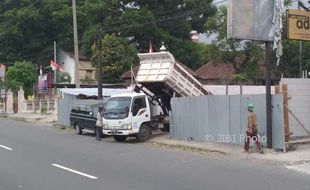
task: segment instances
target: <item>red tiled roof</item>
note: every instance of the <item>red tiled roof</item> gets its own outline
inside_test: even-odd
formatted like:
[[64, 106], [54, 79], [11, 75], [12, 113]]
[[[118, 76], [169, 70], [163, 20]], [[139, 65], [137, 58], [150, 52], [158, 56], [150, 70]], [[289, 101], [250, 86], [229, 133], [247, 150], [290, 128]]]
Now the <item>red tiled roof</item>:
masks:
[[206, 64], [200, 68], [195, 72], [195, 74], [197, 78], [206, 79], [230, 79], [231, 77], [235, 72], [235, 71], [232, 64], [225, 63], [217, 61], [210, 61], [210, 62]]

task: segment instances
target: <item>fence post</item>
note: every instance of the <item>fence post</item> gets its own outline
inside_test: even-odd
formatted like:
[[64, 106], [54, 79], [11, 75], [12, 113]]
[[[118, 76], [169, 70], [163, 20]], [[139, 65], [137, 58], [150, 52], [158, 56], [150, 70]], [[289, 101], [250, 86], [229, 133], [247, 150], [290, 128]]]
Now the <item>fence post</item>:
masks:
[[35, 104], [33, 99], [32, 102], [32, 111], [35, 112]]
[[47, 114], [50, 110], [50, 100], [48, 98], [47, 103]]
[[42, 103], [40, 99], [39, 101], [39, 111], [43, 110], [42, 109]]

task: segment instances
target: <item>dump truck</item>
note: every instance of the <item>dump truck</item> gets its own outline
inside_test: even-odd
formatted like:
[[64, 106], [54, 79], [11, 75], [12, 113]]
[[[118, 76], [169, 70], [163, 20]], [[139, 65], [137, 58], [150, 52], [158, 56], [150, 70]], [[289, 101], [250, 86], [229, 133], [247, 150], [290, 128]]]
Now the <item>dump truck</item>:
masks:
[[125, 141], [128, 136], [135, 136], [138, 141], [145, 141], [149, 139], [153, 130], [161, 129], [163, 131], [169, 131], [169, 113], [171, 110], [171, 98], [175, 97], [196, 96], [207, 95], [211, 94], [203, 86], [182, 64], [175, 60], [174, 56], [168, 52], [158, 52], [154, 53], [144, 53], [138, 54], [140, 61], [140, 66], [137, 75], [135, 78], [136, 84], [132, 93], [120, 94], [112, 97], [106, 102], [105, 113], [103, 117], [103, 134], [113, 136], [116, 141]]

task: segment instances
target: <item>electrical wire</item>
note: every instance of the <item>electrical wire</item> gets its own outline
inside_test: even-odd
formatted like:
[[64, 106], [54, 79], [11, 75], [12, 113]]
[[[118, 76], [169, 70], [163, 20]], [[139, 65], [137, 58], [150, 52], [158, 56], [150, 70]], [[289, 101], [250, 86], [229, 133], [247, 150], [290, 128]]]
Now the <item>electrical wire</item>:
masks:
[[[23, 19], [15, 24], [15, 25], [6, 30], [1, 33], [0, 32], [0, 37], [13, 29], [17, 26], [27, 20], [26, 19], [25, 17], [24, 19]], [[26, 10], [30, 9], [32, 7], [41, 0], [37, 0], [34, 2], [26, 8]], [[38, 9], [37, 9], [38, 11], [42, 9], [44, 7], [42, 6]], [[11, 24], [13, 21], [10, 22], [10, 23]], [[8, 26], [9, 25], [5, 26], [8, 27]]]
[[[189, 16], [193, 14], [198, 13], [208, 8], [207, 6], [206, 8], [194, 9], [191, 10], [186, 12], [180, 13], [175, 16], [152, 21], [140, 24], [134, 24], [126, 26], [118, 27], [116, 27], [106, 30], [101, 31], [104, 33], [109, 32], [121, 32], [121, 31], [135, 27], [140, 27], [145, 26], [150, 24], [161, 23], [167, 21], [173, 20], [184, 17]], [[38, 55], [43, 51], [44, 51], [51, 47], [49, 46], [43, 50], [39, 52], [37, 52], [33, 54], [29, 54], [19, 58], [23, 59], [37, 55]], [[0, 36], [8, 32], [14, 28], [18, 25], [25, 21], [27, 19], [24, 19], [22, 20], [9, 29], [1, 33]], [[216, 5], [228, 1], [226, 0], [222, 0], [217, 2], [212, 3], [212, 5]], [[32, 7], [41, 0], [37, 0], [31, 4], [27, 9], [31, 8]], [[47, 58], [51, 56], [52, 56], [52, 52], [51, 55], [49, 55], [41, 58]], [[40, 10], [44, 7], [42, 6], [36, 10]], [[71, 46], [64, 49], [68, 49], [73, 47], [73, 45]], [[163, 17], [164, 17], [164, 15], [160, 16]]]
[[208, 8], [206, 7], [207, 8], [193, 9], [191, 10], [186, 12], [180, 13], [176, 16], [166, 18], [158, 19], [160, 20], [155, 20], [150, 22], [146, 22], [141, 24], [134, 24], [126, 26], [121, 27], [117, 27], [105, 30], [102, 30], [102, 33], [111, 32], [120, 32], [126, 29], [129, 29], [135, 27], [140, 27], [151, 24], [160, 23], [171, 20], [173, 20], [184, 17], [189, 16], [196, 13], [200, 13], [199, 12], [204, 10]]

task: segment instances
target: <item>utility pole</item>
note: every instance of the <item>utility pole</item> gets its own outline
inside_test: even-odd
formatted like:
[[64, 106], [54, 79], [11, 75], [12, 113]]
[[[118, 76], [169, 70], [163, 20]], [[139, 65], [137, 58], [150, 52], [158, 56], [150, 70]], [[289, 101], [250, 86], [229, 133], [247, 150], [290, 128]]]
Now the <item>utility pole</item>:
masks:
[[[54, 95], [58, 94], [57, 93], [56, 85], [57, 81], [57, 69], [55, 69], [54, 72]], [[57, 63], [57, 57], [56, 52], [57, 54], [56, 47], [56, 41], [54, 41], [54, 62]]]
[[[303, 41], [299, 40], [299, 75], [301, 79], [302, 77], [302, 42]], [[301, 4], [300, 0], [298, 0], [298, 10], [300, 10], [300, 4]]]
[[267, 146], [268, 148], [272, 148], [272, 106], [271, 102], [272, 98], [271, 93], [271, 82], [270, 78], [271, 72], [271, 55], [272, 49], [271, 42], [267, 41], [265, 43], [265, 47], [266, 55], [265, 53], [266, 75], [266, 110], [267, 128]]
[[102, 29], [100, 25], [99, 30], [99, 32], [97, 36], [97, 41], [99, 53], [98, 68], [98, 99], [101, 100], [103, 99], [102, 94], [102, 77], [103, 71], [102, 73], [103, 66], [102, 49], [102, 38], [103, 34], [102, 33]]
[[4, 85], [5, 95], [5, 106], [4, 104], [5, 108], [5, 113], [7, 113], [7, 89], [8, 91], [7, 83], [6, 68], [5, 66], [4, 71], [4, 83], [5, 87]]
[[76, 0], [72, 0], [72, 5], [73, 17], [73, 21], [74, 39], [74, 49], [75, 67], [75, 72], [74, 79], [75, 77], [76, 88], [80, 88], [79, 73], [79, 58], [78, 41], [77, 24], [76, 7]]

